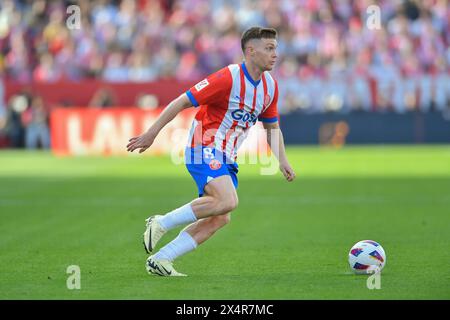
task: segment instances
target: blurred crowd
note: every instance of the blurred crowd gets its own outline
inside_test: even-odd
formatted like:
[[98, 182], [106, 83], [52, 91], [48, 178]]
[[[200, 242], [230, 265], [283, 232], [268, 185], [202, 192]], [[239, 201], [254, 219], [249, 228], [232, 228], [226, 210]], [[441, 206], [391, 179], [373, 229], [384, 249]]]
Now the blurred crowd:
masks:
[[[311, 112], [366, 110], [391, 110], [403, 113], [411, 109], [430, 110], [446, 110], [450, 105], [450, 4], [448, 0], [358, 0], [97, 0], [89, 1], [1, 0], [0, 5], [0, 72], [7, 79], [24, 82], [34, 81], [51, 82], [66, 80], [100, 79], [110, 82], [146, 82], [161, 79], [198, 80], [230, 63], [239, 63], [242, 59], [240, 36], [246, 28], [256, 25], [273, 27], [279, 31], [279, 60], [273, 73], [280, 83], [280, 112], [285, 113], [296, 111]], [[67, 22], [72, 13], [65, 10], [73, 3], [80, 7], [80, 28], [69, 28]], [[369, 26], [369, 21], [375, 21], [379, 17], [380, 23]], [[379, 15], [373, 9], [374, 4], [379, 10]]]

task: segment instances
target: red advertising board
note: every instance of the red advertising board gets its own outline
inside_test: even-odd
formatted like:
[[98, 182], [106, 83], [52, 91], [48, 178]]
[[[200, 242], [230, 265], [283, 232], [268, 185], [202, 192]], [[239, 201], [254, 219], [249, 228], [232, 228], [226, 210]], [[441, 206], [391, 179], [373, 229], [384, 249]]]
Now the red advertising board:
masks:
[[[93, 109], [83, 107], [79, 108], [55, 108], [51, 114], [51, 140], [53, 153], [60, 156], [81, 155], [122, 155], [127, 154], [126, 147], [129, 139], [146, 131], [159, 116], [161, 109], [153, 110], [144, 110], [136, 108]], [[150, 155], [159, 154], [178, 154], [183, 152], [186, 145], [192, 121], [197, 110], [192, 108], [180, 113], [161, 131], [154, 143], [145, 153]], [[258, 150], [266, 150], [265, 136], [263, 131], [254, 129], [240, 150], [244, 152], [254, 153]], [[257, 128], [263, 127], [258, 122]]]
[[[52, 149], [55, 155], [88, 155], [92, 154], [107, 155], [113, 154], [118, 155], [127, 153], [126, 146], [130, 138], [145, 132], [158, 117], [160, 110], [143, 110], [135, 108], [94, 109], [82, 108], [56, 108], [51, 115], [51, 133]], [[152, 147], [148, 150], [148, 154], [169, 153], [175, 147], [179, 145], [181, 147], [185, 145], [195, 110], [186, 110], [180, 114], [163, 129]]]

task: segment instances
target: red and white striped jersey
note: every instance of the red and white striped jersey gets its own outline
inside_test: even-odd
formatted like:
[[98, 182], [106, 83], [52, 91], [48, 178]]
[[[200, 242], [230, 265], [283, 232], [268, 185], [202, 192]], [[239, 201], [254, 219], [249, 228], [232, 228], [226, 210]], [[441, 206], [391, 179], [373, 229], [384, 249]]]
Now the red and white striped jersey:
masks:
[[259, 120], [265, 122], [278, 122], [277, 104], [278, 98], [278, 84], [266, 70], [259, 81], [254, 81], [248, 72], [244, 63], [230, 65], [214, 73], [198, 83], [186, 92], [192, 104], [196, 107], [200, 107], [193, 121], [188, 140], [188, 147], [193, 148], [201, 145], [215, 148], [223, 152], [229, 159], [234, 161], [237, 155], [237, 151], [248, 134], [249, 129]]

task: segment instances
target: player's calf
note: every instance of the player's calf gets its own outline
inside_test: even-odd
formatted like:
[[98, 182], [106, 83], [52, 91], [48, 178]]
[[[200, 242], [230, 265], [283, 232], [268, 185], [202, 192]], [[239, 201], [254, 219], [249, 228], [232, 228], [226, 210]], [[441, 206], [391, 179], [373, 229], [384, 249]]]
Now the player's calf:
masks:
[[200, 220], [190, 225], [186, 228], [186, 232], [188, 232], [196, 242], [199, 245], [209, 239], [215, 232], [229, 223], [230, 221], [231, 213], [221, 215], [213, 216], [206, 218]]

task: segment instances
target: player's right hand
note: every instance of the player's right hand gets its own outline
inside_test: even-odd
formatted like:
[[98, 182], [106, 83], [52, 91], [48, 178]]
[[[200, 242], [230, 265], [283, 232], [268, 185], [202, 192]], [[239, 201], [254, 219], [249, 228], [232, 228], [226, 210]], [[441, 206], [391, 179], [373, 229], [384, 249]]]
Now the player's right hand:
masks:
[[280, 165], [280, 170], [283, 174], [285, 177], [287, 181], [292, 182], [295, 178], [296, 176], [294, 171], [288, 162], [281, 162]]
[[138, 152], [141, 153], [148, 149], [153, 143], [156, 136], [148, 132], [145, 133], [139, 136], [129, 139], [129, 143], [127, 145], [127, 151], [132, 152], [137, 149], [141, 149]]

